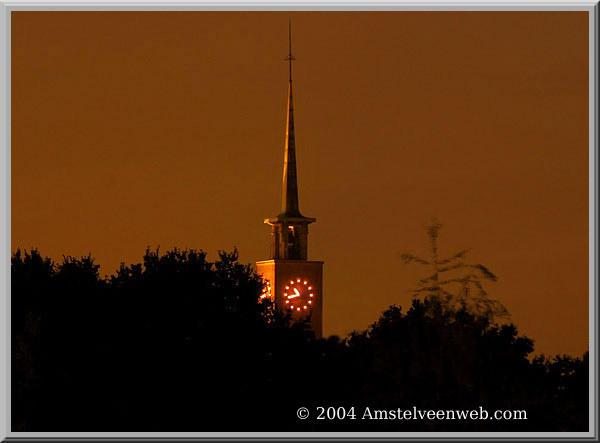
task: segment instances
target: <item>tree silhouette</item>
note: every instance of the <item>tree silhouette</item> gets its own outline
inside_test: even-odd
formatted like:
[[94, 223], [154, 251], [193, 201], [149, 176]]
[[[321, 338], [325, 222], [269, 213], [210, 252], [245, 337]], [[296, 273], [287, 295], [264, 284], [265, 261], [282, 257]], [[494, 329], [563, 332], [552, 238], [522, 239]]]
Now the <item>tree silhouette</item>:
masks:
[[[483, 284], [483, 279], [494, 282], [498, 279], [490, 270], [481, 264], [470, 264], [465, 261], [469, 249], [462, 250], [446, 258], [440, 258], [438, 244], [439, 232], [443, 225], [434, 219], [430, 225], [426, 226], [427, 234], [430, 240], [430, 256], [427, 260], [408, 253], [402, 254], [401, 258], [405, 264], [416, 263], [424, 265], [430, 268], [430, 275], [420, 280], [417, 287], [413, 292], [414, 297], [422, 299], [429, 299], [433, 304], [439, 303], [448, 311], [455, 312], [461, 308], [477, 315], [486, 317], [490, 319], [510, 317], [508, 311], [499, 301], [489, 298]], [[450, 287], [457, 284], [459, 289], [453, 291]], [[450, 274], [455, 274], [447, 277]]]
[[[173, 249], [167, 252], [147, 249], [141, 263], [120, 266], [114, 275], [103, 280], [92, 257], [64, 257], [58, 264], [34, 251], [16, 252], [12, 258], [12, 431], [171, 431], [554, 431], [583, 431], [588, 427], [588, 357], [531, 357], [533, 341], [518, 335], [515, 325], [493, 325], [489, 316], [479, 315], [462, 306], [450, 312], [432, 298], [415, 299], [407, 313], [392, 305], [369, 328], [342, 339], [334, 336], [317, 340], [304, 324], [293, 322], [261, 297], [263, 283], [250, 266], [239, 263], [237, 251], [220, 253], [214, 262], [203, 251]], [[527, 410], [528, 421], [418, 420], [401, 421], [315, 420], [317, 406], [370, 408], [487, 409]], [[302, 421], [295, 416], [298, 407], [309, 407], [312, 417]]]

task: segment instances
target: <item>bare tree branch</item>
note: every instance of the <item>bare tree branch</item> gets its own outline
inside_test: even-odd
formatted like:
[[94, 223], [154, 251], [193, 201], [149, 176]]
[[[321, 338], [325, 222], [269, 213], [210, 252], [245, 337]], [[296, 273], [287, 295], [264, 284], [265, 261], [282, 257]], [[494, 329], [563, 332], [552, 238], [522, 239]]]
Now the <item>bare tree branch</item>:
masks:
[[[404, 264], [416, 263], [431, 267], [433, 272], [432, 274], [419, 280], [417, 288], [412, 291], [415, 298], [438, 299], [444, 308], [449, 311], [454, 312], [458, 309], [463, 309], [490, 319], [510, 316], [507, 310], [499, 301], [489, 298], [481, 280], [482, 278], [493, 282], [497, 281], [497, 276], [486, 267], [481, 264], [469, 264], [464, 261], [470, 249], [464, 249], [443, 260], [438, 260], [438, 246], [439, 232], [442, 226], [435, 218], [431, 224], [426, 226], [427, 233], [431, 244], [431, 259], [427, 260], [407, 253], [401, 256]], [[440, 273], [467, 269], [470, 271], [456, 277], [440, 280]], [[445, 288], [452, 284], [460, 284], [460, 288], [454, 294]]]

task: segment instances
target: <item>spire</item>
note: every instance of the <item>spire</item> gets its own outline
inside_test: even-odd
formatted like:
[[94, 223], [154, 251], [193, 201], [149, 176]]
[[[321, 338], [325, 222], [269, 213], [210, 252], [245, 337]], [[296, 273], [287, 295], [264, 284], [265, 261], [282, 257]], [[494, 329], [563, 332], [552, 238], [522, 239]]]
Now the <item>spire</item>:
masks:
[[292, 48], [291, 21], [291, 17], [289, 20], [289, 52], [288, 57], [284, 60], [289, 61], [289, 81], [291, 85], [292, 79], [292, 63], [295, 59], [292, 54]]
[[284, 157], [282, 200], [281, 212], [275, 217], [266, 219], [263, 221], [271, 226], [272, 240], [271, 257], [275, 260], [307, 260], [308, 252], [308, 225], [316, 221], [315, 218], [304, 217], [299, 211], [297, 174], [295, 144], [292, 84], [292, 63], [294, 59], [291, 48], [291, 19], [289, 25], [289, 53], [285, 60], [289, 62], [289, 78], [286, 135]]
[[285, 148], [284, 155], [283, 185], [282, 196], [282, 215], [290, 217], [302, 217], [299, 210], [298, 197], [298, 190], [296, 164], [294, 124], [293, 113], [292, 76], [292, 61], [295, 60], [292, 54], [291, 45], [291, 18], [289, 24], [289, 52], [288, 57], [284, 60], [289, 61], [289, 76], [288, 99]]

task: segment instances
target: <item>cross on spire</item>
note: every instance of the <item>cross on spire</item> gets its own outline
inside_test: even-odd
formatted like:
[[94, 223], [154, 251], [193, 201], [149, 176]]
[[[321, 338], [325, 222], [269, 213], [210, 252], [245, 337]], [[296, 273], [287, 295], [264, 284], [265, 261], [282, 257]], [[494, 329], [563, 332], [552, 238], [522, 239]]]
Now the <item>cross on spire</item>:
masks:
[[289, 81], [291, 84], [292, 80], [292, 63], [295, 59], [292, 54], [292, 44], [291, 23], [291, 17], [289, 20], [289, 53], [287, 57], [283, 60], [289, 61]]

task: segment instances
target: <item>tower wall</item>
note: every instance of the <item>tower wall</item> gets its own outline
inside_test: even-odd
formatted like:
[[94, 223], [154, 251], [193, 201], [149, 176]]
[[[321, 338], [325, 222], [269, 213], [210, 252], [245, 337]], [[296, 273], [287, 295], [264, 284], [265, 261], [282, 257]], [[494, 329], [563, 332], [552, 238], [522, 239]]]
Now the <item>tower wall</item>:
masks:
[[294, 310], [292, 314], [292, 319], [304, 319], [310, 316], [310, 325], [318, 339], [322, 337], [323, 299], [323, 266], [324, 262], [320, 261], [288, 260], [267, 260], [257, 262], [257, 272], [262, 276], [265, 281], [269, 281], [275, 306], [284, 313], [290, 310], [284, 295], [286, 291], [285, 287], [292, 281], [301, 280], [301, 282], [308, 281], [314, 295], [311, 299], [313, 300], [310, 310], [298, 312]]

